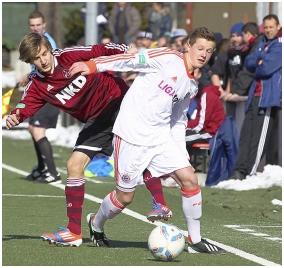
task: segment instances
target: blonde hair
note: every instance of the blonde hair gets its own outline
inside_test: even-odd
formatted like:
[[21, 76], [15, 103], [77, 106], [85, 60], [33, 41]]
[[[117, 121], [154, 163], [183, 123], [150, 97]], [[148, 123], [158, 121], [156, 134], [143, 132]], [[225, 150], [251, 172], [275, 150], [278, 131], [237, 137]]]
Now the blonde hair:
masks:
[[20, 53], [19, 59], [24, 62], [29, 63], [33, 63], [34, 60], [36, 56], [39, 52], [42, 44], [43, 45], [50, 51], [52, 51], [51, 45], [46, 37], [37, 33], [30, 33], [26, 35], [25, 35], [21, 42], [20, 41], [19, 50], [19, 55]]

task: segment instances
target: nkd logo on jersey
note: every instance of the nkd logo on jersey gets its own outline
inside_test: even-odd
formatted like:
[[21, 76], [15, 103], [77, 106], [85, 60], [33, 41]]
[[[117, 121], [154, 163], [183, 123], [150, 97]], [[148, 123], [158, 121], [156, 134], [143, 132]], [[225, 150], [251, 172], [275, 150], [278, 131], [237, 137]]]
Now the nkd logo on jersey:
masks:
[[66, 100], [70, 100], [74, 95], [82, 89], [86, 82], [86, 77], [85, 77], [81, 75], [71, 82], [71, 84], [66, 87], [54, 96], [63, 104], [67, 103], [66, 102]]

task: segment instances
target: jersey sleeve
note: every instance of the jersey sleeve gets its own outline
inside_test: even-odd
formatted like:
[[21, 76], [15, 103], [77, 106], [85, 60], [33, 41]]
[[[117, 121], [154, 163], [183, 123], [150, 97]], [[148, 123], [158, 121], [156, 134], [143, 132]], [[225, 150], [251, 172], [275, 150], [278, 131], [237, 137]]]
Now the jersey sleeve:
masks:
[[163, 69], [168, 67], [172, 59], [173, 63], [176, 56], [173, 52], [172, 54], [170, 49], [161, 48], [163, 49], [147, 49], [135, 54], [126, 54], [107, 57], [101, 57], [93, 59], [96, 64], [97, 72], [111, 71], [122, 72], [132, 71], [145, 73], [149, 73], [156, 72]]
[[58, 49], [54, 50], [53, 54], [60, 57], [61, 59], [67, 63], [81, 61], [87, 61], [93, 58], [96, 58], [102, 56], [107, 56], [125, 53], [128, 49], [128, 46], [123, 44], [121, 45], [119, 44], [110, 43], [106, 44], [102, 44], [90, 46], [80, 46], [69, 48], [62, 49]]
[[16, 114], [16, 110], [20, 108], [20, 117], [19, 121], [22, 122], [36, 113], [39, 109], [43, 107], [46, 102], [46, 101], [39, 96], [35, 89], [32, 81], [30, 81], [27, 85], [24, 93], [20, 102], [16, 105], [15, 109], [11, 111], [11, 114]]

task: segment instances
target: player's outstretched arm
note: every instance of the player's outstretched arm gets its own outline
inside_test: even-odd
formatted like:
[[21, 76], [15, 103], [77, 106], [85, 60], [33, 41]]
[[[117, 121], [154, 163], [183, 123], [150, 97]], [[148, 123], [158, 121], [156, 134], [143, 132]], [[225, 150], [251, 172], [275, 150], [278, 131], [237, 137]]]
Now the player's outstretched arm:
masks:
[[6, 121], [6, 125], [7, 129], [10, 129], [18, 125], [19, 123], [20, 125], [20, 111], [21, 110], [17, 109], [15, 114], [11, 114], [7, 116]]
[[110, 56], [104, 56], [92, 59], [92, 60], [76, 63], [73, 64], [69, 70], [72, 77], [75, 74], [81, 73], [83, 75], [87, 75], [91, 73], [100, 72], [110, 71], [119, 72], [126, 72], [131, 71], [147, 73], [155, 72], [163, 68], [163, 61], [165, 64], [166, 57], [161, 57], [171, 52], [171, 50], [162, 48], [164, 49], [153, 49], [145, 50], [136, 54], [128, 53]]

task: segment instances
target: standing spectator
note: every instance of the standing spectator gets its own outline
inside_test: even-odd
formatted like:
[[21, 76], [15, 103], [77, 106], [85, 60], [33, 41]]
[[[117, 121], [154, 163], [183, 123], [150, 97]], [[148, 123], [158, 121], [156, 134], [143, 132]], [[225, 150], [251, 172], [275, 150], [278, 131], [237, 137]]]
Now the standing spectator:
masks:
[[120, 2], [115, 4], [111, 12], [109, 20], [109, 29], [112, 35], [113, 42], [118, 43], [124, 43], [129, 44], [134, 41], [141, 25], [141, 17], [139, 11], [129, 3], [124, 2]]
[[[225, 98], [226, 101], [237, 101], [242, 100], [242, 96], [247, 96], [249, 88], [254, 78], [254, 73], [247, 70], [247, 69], [244, 64], [241, 69], [238, 73], [236, 77], [231, 83], [231, 92], [226, 95]], [[243, 32], [243, 40], [246, 46], [245, 50], [247, 55], [253, 52], [257, 47], [259, 40], [260, 42], [258, 35], [258, 27], [256, 23], [253, 22], [249, 22], [244, 25], [242, 30]]]
[[[48, 183], [56, 181], [61, 180], [60, 175], [57, 171], [53, 156], [53, 152], [52, 147], [49, 141], [46, 136], [46, 130], [49, 128], [56, 128], [59, 113], [59, 109], [47, 103], [36, 113], [31, 117], [29, 119], [29, 126], [28, 128], [33, 140], [34, 147], [36, 152], [37, 160], [38, 164], [27, 177], [27, 179], [32, 180], [36, 180], [37, 182]], [[50, 43], [52, 48], [55, 49], [56, 48], [56, 44], [54, 40], [46, 31], [46, 24], [44, 16], [42, 13], [36, 10], [32, 12], [29, 16], [29, 27], [31, 32], [36, 33], [43, 35], [47, 38]], [[24, 86], [30, 81], [27, 75], [21, 80], [21, 85]], [[32, 65], [32, 70], [36, 71], [35, 65]]]
[[[273, 135], [279, 132], [275, 127], [277, 116], [281, 108], [282, 74], [282, 55], [281, 28], [278, 17], [274, 14], [270, 14], [263, 18], [264, 35], [257, 48], [254, 52], [247, 56], [245, 61], [245, 65], [250, 72], [255, 72], [255, 78], [250, 88], [249, 93], [245, 118], [242, 128], [240, 138], [240, 146], [238, 158], [232, 178], [242, 180], [248, 175], [252, 175], [256, 173], [258, 166], [263, 155], [270, 150], [275, 151], [278, 146], [278, 139]], [[269, 143], [274, 148], [268, 148]], [[274, 142], [269, 142], [271, 138]], [[268, 162], [273, 160], [267, 159]]]
[[149, 15], [148, 22], [148, 26], [149, 30], [153, 33], [153, 37], [155, 40], [167, 33], [170, 33], [172, 28], [172, 18], [170, 14], [170, 10], [168, 6], [165, 6], [165, 4], [161, 2], [156, 2], [152, 4], [152, 10]]
[[[227, 82], [227, 75], [226, 68], [227, 60], [228, 56], [227, 56], [230, 44], [230, 40], [226, 38], [225, 38], [220, 41], [220, 42], [218, 46], [216, 46], [216, 51], [213, 65], [211, 66], [211, 70], [212, 74], [211, 79], [213, 85], [218, 86], [225, 90]], [[225, 93], [223, 91], [222, 97]]]
[[[236, 92], [232, 92], [232, 83], [234, 82], [238, 75], [244, 63], [244, 59], [246, 55], [246, 47], [244, 44], [242, 33], [242, 29], [244, 25], [243, 23], [235, 23], [231, 28], [230, 44], [229, 51], [228, 49], [227, 69], [228, 75], [228, 79], [226, 87], [226, 93], [234, 93]], [[236, 103], [228, 101], [226, 103], [226, 111], [227, 115], [230, 115], [234, 117], [232, 118], [236, 118]]]

